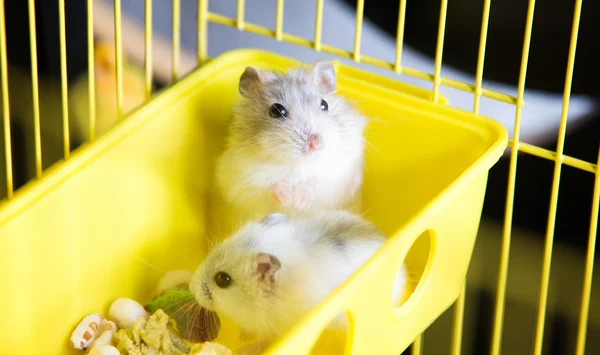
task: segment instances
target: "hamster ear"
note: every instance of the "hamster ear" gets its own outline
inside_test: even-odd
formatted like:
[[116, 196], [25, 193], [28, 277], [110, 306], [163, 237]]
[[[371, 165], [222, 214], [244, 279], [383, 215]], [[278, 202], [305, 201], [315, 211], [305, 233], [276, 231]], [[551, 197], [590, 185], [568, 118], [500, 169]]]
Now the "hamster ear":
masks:
[[288, 219], [287, 218], [284, 214], [280, 213], [272, 213], [267, 216], [261, 220], [261, 223], [265, 225], [270, 226], [276, 225], [287, 221]]
[[256, 269], [259, 276], [259, 280], [265, 282], [272, 284], [276, 282], [278, 277], [279, 271], [281, 267], [280, 261], [274, 256], [270, 254], [264, 253], [258, 253], [256, 256]]
[[247, 97], [255, 85], [261, 83], [261, 74], [259, 70], [255, 68], [248, 66], [243, 73], [240, 78], [238, 89], [242, 96]]
[[328, 61], [317, 61], [313, 66], [313, 73], [317, 76], [318, 84], [321, 88], [323, 94], [327, 94], [335, 91], [336, 85], [336, 80], [335, 69], [332, 62]]

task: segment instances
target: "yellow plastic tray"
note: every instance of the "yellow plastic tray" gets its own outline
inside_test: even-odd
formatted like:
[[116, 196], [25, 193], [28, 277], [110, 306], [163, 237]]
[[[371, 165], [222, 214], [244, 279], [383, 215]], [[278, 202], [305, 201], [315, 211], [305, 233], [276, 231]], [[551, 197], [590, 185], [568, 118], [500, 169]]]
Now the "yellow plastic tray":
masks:
[[[93, 312], [106, 312], [112, 299], [128, 297], [147, 302], [157, 281], [166, 270], [195, 268], [207, 251], [209, 238], [220, 238], [225, 234], [219, 227], [222, 217], [210, 201], [210, 187], [215, 159], [223, 145], [232, 104], [237, 98], [238, 80], [246, 65], [282, 69], [299, 63], [291, 59], [256, 50], [239, 50], [225, 54], [202, 67], [140, 109], [106, 135], [77, 152], [68, 162], [49, 170], [45, 178], [22, 189], [13, 200], [0, 207], [0, 325], [0, 354], [22, 354], [77, 353], [69, 344], [70, 333], [83, 316]], [[353, 277], [297, 324], [295, 328], [270, 349], [273, 354], [296, 354], [308, 352], [330, 318], [347, 311], [352, 322], [346, 348], [354, 354], [398, 354], [455, 301], [464, 282], [478, 228], [488, 171], [501, 155], [507, 144], [507, 133], [501, 125], [490, 119], [430, 102], [430, 92], [336, 63], [339, 93], [356, 102], [365, 115], [375, 118], [365, 133], [372, 146], [368, 148], [362, 206], [366, 216], [391, 236], [387, 244]], [[398, 309], [391, 304], [393, 279], [404, 257], [419, 284], [410, 298]], [[219, 341], [233, 347], [237, 334], [225, 321]]]

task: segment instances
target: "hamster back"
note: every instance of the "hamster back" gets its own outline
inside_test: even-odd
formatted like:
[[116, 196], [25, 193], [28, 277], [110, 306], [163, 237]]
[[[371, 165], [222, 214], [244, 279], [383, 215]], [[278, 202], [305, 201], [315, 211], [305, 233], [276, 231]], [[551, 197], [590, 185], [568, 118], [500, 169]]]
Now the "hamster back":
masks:
[[[267, 343], [271, 342], [291, 328], [300, 318], [327, 296], [350, 276], [379, 249], [385, 240], [384, 235], [372, 224], [357, 216], [345, 211], [322, 212], [312, 217], [288, 217], [282, 214], [271, 214], [259, 222], [248, 222], [236, 233], [215, 247], [196, 271], [189, 286], [201, 306], [230, 318], [244, 331]], [[406, 281], [405, 269], [398, 274], [396, 285], [397, 298], [402, 295]], [[346, 318], [342, 315], [329, 326], [328, 331], [338, 331], [346, 328]]]

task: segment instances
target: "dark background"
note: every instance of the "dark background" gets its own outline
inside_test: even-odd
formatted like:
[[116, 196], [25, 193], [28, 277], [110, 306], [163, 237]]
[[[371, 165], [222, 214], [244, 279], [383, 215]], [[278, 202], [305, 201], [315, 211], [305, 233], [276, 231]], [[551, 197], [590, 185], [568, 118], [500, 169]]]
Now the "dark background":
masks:
[[[540, 0], [536, 2], [526, 84], [526, 88], [558, 93], [563, 93], [575, 0]], [[491, 3], [485, 61], [484, 78], [517, 86], [519, 74], [528, 3], [526, 0], [496, 0]], [[519, 154], [517, 174], [513, 225], [532, 229], [543, 234], [546, 230], [554, 166], [554, 162], [526, 154]], [[586, 248], [589, 231], [594, 174], [563, 165], [560, 188], [555, 237], [557, 241]], [[449, 0], [448, 4], [443, 59], [444, 66], [450, 66], [474, 75], [477, 64], [483, 7], [483, 0]], [[600, 30], [600, 1], [583, 1], [572, 93], [591, 95], [598, 99], [600, 95], [598, 64], [600, 60], [599, 38]], [[435, 57], [441, 0], [406, 1], [405, 44], [430, 57]], [[600, 142], [600, 109], [587, 124], [567, 131], [564, 153], [589, 162], [596, 163]], [[505, 157], [491, 170], [484, 207], [484, 216], [500, 220], [504, 218], [509, 160]], [[364, 16], [392, 36], [396, 35], [398, 21], [399, 1], [370, 0], [365, 2]], [[555, 151], [557, 142], [557, 138], [543, 142], [542, 147]], [[355, 8], [356, 0], [342, 0]]]

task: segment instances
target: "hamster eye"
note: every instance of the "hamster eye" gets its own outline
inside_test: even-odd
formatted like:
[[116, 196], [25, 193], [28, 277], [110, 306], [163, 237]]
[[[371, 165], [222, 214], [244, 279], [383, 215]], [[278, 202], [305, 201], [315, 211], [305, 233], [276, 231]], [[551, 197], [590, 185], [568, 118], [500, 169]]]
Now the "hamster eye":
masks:
[[320, 109], [323, 111], [328, 111], [328, 105], [326, 101], [322, 99], [320, 105]]
[[270, 114], [270, 117], [275, 118], [287, 117], [288, 113], [285, 107], [278, 103], [276, 103], [271, 106], [269, 114]]
[[218, 287], [222, 288], [226, 288], [230, 286], [233, 280], [232, 279], [227, 273], [223, 272], [219, 272], [215, 275], [214, 280]]

